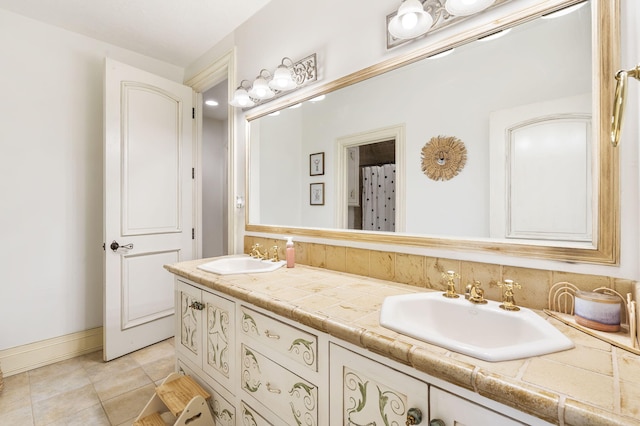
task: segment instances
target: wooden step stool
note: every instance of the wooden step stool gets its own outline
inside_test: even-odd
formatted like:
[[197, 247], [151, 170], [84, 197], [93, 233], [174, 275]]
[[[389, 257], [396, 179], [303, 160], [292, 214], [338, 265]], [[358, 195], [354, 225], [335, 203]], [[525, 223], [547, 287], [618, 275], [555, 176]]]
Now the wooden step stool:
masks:
[[[180, 426], [214, 426], [214, 421], [207, 401], [211, 396], [189, 376], [176, 373], [171, 373], [156, 389], [154, 394], [132, 426], [165, 426], [169, 425]], [[164, 420], [168, 418], [169, 424]]]

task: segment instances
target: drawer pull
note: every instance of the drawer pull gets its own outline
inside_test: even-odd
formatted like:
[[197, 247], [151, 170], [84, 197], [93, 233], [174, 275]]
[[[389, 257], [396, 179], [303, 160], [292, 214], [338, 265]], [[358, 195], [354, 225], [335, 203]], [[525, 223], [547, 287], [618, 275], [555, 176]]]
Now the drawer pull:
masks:
[[281, 390], [273, 387], [271, 385], [268, 381], [266, 384], [266, 386], [267, 390], [272, 393], [276, 394], [280, 394], [281, 392]]
[[195, 301], [188, 307], [197, 310], [203, 310], [205, 306], [203, 303], [196, 301]]
[[279, 340], [280, 338], [280, 336], [276, 334], [272, 334], [269, 330], [265, 330], [264, 332], [265, 336], [271, 339]]

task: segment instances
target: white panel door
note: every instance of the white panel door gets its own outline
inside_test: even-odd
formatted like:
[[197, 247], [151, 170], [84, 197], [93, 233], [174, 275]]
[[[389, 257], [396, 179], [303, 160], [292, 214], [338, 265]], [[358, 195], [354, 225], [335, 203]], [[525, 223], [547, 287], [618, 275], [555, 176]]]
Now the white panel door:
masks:
[[163, 269], [163, 264], [192, 259], [192, 184], [192, 163], [193, 151], [192, 128], [192, 92], [190, 88], [107, 58], [105, 63], [104, 216], [105, 257], [104, 296], [104, 360], [110, 360], [172, 336], [174, 332], [174, 295], [172, 275]]
[[547, 240], [592, 244], [593, 226], [595, 222], [595, 205], [593, 201], [593, 188], [597, 186], [591, 135], [591, 93], [578, 96], [559, 99], [492, 112], [490, 116], [490, 232], [491, 238]]

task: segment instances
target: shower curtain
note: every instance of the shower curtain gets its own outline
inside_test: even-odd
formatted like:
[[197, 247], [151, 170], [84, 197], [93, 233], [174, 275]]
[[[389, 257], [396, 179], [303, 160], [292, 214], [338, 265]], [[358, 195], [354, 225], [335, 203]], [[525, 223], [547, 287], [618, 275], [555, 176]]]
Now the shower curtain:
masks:
[[363, 185], [362, 202], [362, 230], [387, 231], [395, 232], [395, 164], [385, 164], [380, 166], [366, 166], [362, 168]]

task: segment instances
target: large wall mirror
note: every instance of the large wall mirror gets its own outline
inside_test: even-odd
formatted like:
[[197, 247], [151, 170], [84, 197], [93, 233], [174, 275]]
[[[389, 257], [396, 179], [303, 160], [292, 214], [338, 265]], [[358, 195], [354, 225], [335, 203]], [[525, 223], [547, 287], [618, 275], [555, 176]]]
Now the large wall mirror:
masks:
[[[490, 252], [558, 260], [608, 264], [618, 264], [619, 238], [618, 154], [608, 141], [614, 76], [619, 55], [618, 0], [556, 1], [552, 9], [529, 8], [526, 17], [521, 11], [501, 20], [501, 26], [482, 26], [427, 48], [385, 62], [327, 84], [301, 98], [248, 114], [248, 202], [246, 231], [253, 231]], [[423, 168], [427, 142], [455, 140], [464, 147], [465, 160], [448, 179], [430, 179]], [[379, 179], [387, 203], [369, 204], [371, 179]], [[322, 173], [311, 170], [310, 156], [322, 153]], [[322, 203], [310, 200], [310, 193], [322, 183]], [[438, 151], [434, 167], [455, 160]], [[382, 222], [392, 222], [392, 226], [370, 225], [371, 213]], [[575, 4], [583, 5], [569, 13], [550, 13]], [[486, 37], [501, 30], [500, 37]]]

